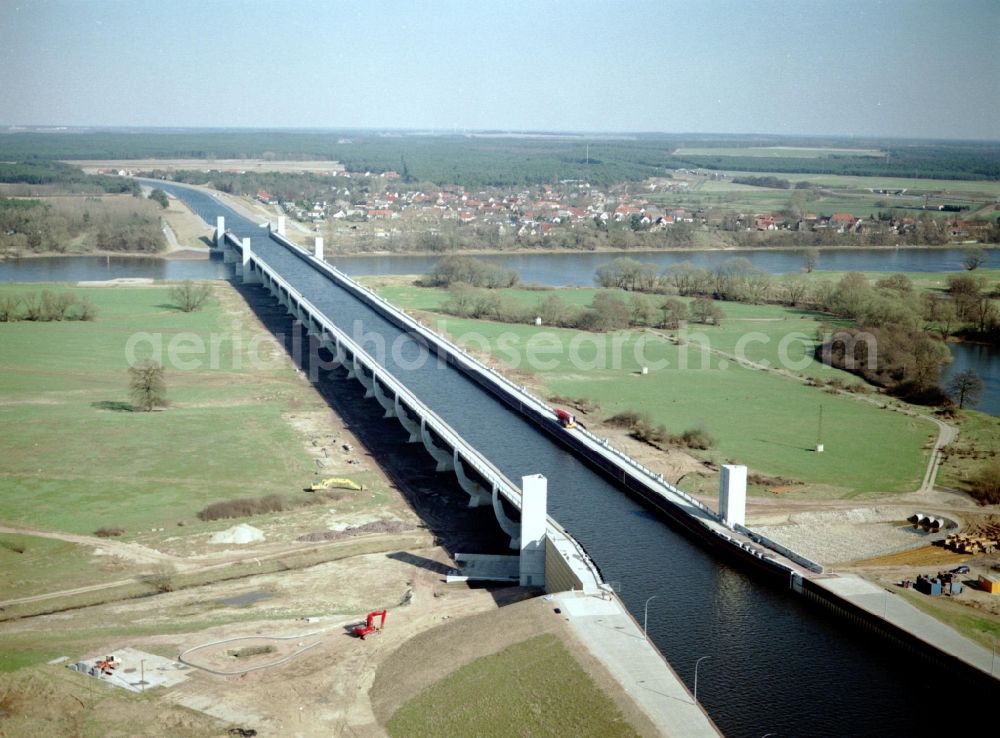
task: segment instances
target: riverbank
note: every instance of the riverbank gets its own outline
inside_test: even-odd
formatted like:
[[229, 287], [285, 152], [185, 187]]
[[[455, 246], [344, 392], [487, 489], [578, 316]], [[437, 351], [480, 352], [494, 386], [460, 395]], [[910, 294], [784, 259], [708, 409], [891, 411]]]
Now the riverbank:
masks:
[[5, 255], [0, 256], [0, 264], [7, 263], [15, 263], [21, 261], [48, 260], [67, 258], [110, 259], [142, 259], [165, 260], [187, 260], [191, 259], [206, 260], [211, 259], [212, 253], [209, 249], [178, 248], [157, 252], [104, 251], [100, 250], [78, 253], [62, 253], [58, 252], [21, 254], [17, 256]]

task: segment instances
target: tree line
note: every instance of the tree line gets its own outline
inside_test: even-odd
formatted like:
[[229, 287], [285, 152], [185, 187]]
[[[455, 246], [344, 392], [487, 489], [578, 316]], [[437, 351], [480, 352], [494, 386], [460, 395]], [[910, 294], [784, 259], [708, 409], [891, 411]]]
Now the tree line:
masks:
[[37, 159], [33, 160], [6, 162], [0, 161], [0, 182], [16, 184], [43, 185], [59, 185], [62, 190], [68, 192], [84, 192], [114, 194], [126, 193], [138, 196], [140, 185], [130, 178], [102, 175], [90, 175], [83, 172], [80, 168], [60, 162]]
[[[419, 286], [448, 288], [447, 297], [438, 308], [442, 312], [460, 317], [530, 324], [539, 321], [543, 325], [599, 332], [635, 327], [656, 327], [675, 328], [688, 320], [708, 324], [719, 324], [726, 315], [709, 295], [697, 295], [690, 305], [674, 297], [656, 298], [635, 291], [626, 297], [611, 289], [599, 291], [588, 306], [568, 304], [557, 294], [548, 294], [533, 303], [527, 303], [500, 289], [515, 286], [518, 282], [517, 271], [469, 257], [455, 256], [443, 259], [426, 275], [416, 282]], [[616, 284], [603, 286], [620, 287]]]
[[6, 294], [0, 295], [0, 322], [32, 321], [37, 322], [70, 321], [91, 321], [96, 318], [97, 310], [87, 297], [80, 297], [70, 292], [55, 292], [45, 289], [39, 293], [33, 292]]

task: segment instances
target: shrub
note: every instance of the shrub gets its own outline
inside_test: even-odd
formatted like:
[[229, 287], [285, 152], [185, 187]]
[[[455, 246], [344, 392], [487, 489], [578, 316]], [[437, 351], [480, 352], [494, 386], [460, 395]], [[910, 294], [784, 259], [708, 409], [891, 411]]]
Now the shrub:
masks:
[[637, 411], [631, 410], [626, 410], [608, 418], [606, 421], [609, 425], [616, 427], [630, 429], [643, 419], [643, 415]]
[[94, 535], [101, 538], [118, 537], [124, 535], [126, 531], [120, 527], [102, 527], [94, 532]]
[[673, 441], [690, 449], [703, 450], [707, 450], [711, 448], [715, 445], [715, 439], [701, 426], [685, 430], [679, 437], [674, 437]]
[[174, 568], [168, 564], [161, 564], [151, 573], [144, 577], [144, 581], [155, 589], [159, 593], [166, 593], [174, 590], [173, 576], [175, 572]]
[[517, 271], [464, 256], [449, 256], [438, 262], [429, 274], [417, 283], [422, 286], [447, 287], [458, 282], [478, 287], [491, 288], [505, 288], [517, 284], [519, 277]]
[[667, 442], [670, 438], [666, 426], [662, 424], [654, 426], [649, 415], [628, 409], [607, 419], [608, 423], [613, 426], [628, 429], [629, 435], [637, 440], [654, 445]]
[[587, 413], [599, 409], [599, 403], [582, 396], [575, 397], [556, 394], [549, 397], [549, 401], [555, 404], [572, 407], [582, 412]]
[[630, 435], [637, 440], [654, 445], [660, 444], [670, 441], [670, 436], [665, 425], [661, 424], [654, 427], [648, 418], [642, 418], [632, 429]]
[[20, 315], [20, 305], [21, 301], [18, 297], [11, 295], [4, 295], [0, 297], [0, 322], [13, 322], [19, 319]]
[[196, 284], [190, 280], [186, 280], [180, 284], [170, 289], [170, 298], [183, 312], [193, 312], [199, 310], [205, 303], [211, 295], [211, 288], [205, 284]]
[[278, 512], [289, 509], [288, 501], [281, 495], [273, 494], [258, 498], [241, 498], [213, 503], [204, 508], [197, 514], [198, 518], [204, 521], [242, 517], [246, 517], [273, 512]]
[[701, 323], [718, 325], [725, 317], [723, 310], [717, 306], [711, 298], [702, 296], [696, 298], [691, 306], [690, 312], [692, 320]]
[[0, 299], [0, 322], [11, 322], [22, 320], [44, 322], [70, 320], [93, 320], [96, 316], [96, 309], [87, 297], [82, 299], [71, 293], [56, 293], [46, 289], [39, 294], [32, 292], [21, 295], [3, 295]]
[[631, 319], [631, 310], [624, 300], [615, 293], [603, 291], [595, 295], [593, 301], [594, 325], [597, 330], [603, 331], [620, 329], [629, 327]]

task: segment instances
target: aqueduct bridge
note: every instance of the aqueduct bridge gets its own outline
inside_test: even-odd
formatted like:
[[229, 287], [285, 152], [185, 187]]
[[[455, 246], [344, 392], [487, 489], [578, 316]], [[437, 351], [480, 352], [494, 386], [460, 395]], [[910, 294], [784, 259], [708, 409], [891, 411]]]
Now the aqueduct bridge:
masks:
[[[280, 233], [281, 228], [248, 220], [205, 191], [169, 184], [156, 185], [183, 200], [210, 225], [225, 217], [223, 242], [241, 279], [262, 284], [363, 384], [367, 393], [384, 408], [387, 423], [402, 422], [412, 441], [425, 444], [441, 470], [455, 473], [471, 505], [490, 505], [515, 546], [529, 551], [521, 570], [522, 581], [558, 575], [550, 587], [598, 588], [602, 577], [615, 583], [625, 605], [641, 618], [647, 598], [657, 597], [649, 612], [649, 636], [690, 687], [696, 659], [707, 656], [699, 677], [698, 697], [726, 735], [799, 734], [913, 734], [923, 729], [920, 694], [963, 696], [963, 686], [944, 672], [937, 674], [913, 654], [863, 636], [793, 592], [791, 585], [808, 581], [817, 567], [735, 525], [728, 525], [713, 512], [588, 432], [563, 434], [546, 404], [479, 362]], [[548, 479], [544, 557], [536, 530], [527, 541], [516, 523], [522, 503], [521, 479], [536, 475]], [[670, 392], [666, 376], [661, 391]]]

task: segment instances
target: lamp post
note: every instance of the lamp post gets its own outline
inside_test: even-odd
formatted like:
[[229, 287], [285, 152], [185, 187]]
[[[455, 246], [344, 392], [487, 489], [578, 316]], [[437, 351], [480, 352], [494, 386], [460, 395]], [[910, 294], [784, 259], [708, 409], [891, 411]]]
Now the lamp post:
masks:
[[699, 701], [697, 700], [698, 670], [701, 662], [704, 660], [709, 658], [709, 656], [702, 656], [696, 660], [696, 664], [693, 693], [695, 705]]
[[644, 613], [643, 630], [644, 640], [648, 640], [647, 636], [647, 632], [646, 628], [648, 619], [648, 608], [649, 602], [658, 596], [654, 595], [646, 599], [644, 606]]

